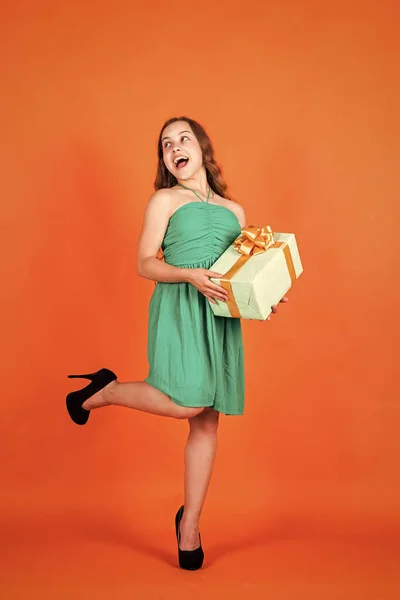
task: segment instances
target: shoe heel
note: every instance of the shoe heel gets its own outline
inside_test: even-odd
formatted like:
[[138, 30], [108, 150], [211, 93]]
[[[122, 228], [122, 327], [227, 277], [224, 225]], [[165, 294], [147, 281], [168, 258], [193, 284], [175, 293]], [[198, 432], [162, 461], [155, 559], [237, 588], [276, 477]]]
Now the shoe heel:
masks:
[[96, 374], [97, 373], [91, 373], [89, 374], [74, 374], [68, 375], [68, 378], [84, 378], [93, 381], [93, 379]]

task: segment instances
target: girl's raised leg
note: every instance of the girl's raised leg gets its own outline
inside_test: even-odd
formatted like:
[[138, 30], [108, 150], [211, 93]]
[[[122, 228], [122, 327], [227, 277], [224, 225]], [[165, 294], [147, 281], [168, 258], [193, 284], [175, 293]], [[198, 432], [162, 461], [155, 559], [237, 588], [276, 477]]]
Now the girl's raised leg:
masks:
[[133, 382], [120, 382], [114, 380], [83, 403], [82, 408], [86, 410], [91, 410], [110, 405], [116, 405], [130, 408], [161, 416], [164, 416], [181, 419], [194, 417], [203, 411], [205, 407], [193, 408], [184, 407], [177, 404], [167, 395], [143, 381]]

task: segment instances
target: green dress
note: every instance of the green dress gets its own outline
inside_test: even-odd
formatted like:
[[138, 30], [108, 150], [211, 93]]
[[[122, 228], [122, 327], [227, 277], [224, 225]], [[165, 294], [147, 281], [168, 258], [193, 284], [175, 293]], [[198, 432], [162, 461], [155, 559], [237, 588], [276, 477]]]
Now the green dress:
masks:
[[[219, 412], [229, 415], [239, 415], [244, 413], [244, 357], [241, 324], [241, 319], [215, 316], [207, 298], [191, 284], [183, 282], [175, 283], [158, 282], [149, 303], [148, 342], [147, 354], [149, 365], [147, 383], [167, 394], [179, 405], [187, 407], [212, 407]], [[242, 231], [236, 215], [229, 209], [211, 203], [194, 201], [179, 207], [171, 217], [162, 244], [165, 263], [184, 268], [199, 268], [210, 269], [213, 264]]]

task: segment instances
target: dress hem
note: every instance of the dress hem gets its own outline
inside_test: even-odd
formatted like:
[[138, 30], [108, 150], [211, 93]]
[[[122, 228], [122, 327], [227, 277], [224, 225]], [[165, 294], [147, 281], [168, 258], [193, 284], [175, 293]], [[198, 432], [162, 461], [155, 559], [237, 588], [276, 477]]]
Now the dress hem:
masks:
[[[192, 405], [184, 404], [180, 402], [175, 398], [174, 398], [168, 390], [167, 386], [163, 386], [157, 385], [153, 383], [150, 377], [148, 377], [143, 380], [156, 389], [169, 396], [173, 402], [179, 406], [186, 408], [206, 408], [211, 407], [218, 412], [227, 416], [239, 416], [243, 415], [243, 411], [241, 412], [224, 412], [223, 410], [216, 408], [215, 403], [208, 404]], [[186, 386], [182, 389], [201, 389], [194, 387]]]

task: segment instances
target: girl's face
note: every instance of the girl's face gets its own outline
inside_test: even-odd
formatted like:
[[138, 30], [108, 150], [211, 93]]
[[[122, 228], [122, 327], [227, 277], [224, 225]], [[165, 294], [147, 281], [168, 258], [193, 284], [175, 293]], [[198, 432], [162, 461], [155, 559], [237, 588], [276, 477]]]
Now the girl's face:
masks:
[[162, 136], [163, 160], [168, 170], [179, 180], [184, 180], [192, 178], [202, 166], [202, 151], [198, 141], [188, 123], [184, 121], [176, 121], [164, 129]]

